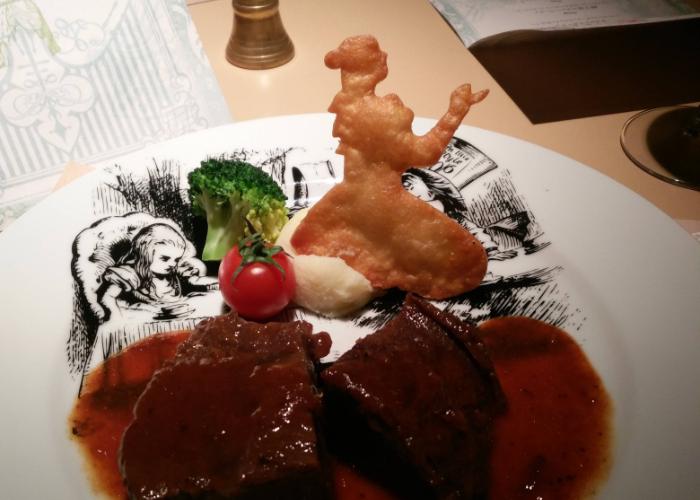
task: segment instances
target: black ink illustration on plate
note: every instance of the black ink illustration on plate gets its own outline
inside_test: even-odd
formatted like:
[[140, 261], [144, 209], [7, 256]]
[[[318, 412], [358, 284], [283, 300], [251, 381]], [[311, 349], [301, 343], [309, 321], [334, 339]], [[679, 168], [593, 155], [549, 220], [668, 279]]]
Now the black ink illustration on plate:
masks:
[[[225, 311], [219, 294], [215, 268], [200, 260], [207, 222], [193, 219], [187, 194], [186, 173], [197, 165], [181, 165], [175, 161], [154, 159], [152, 163], [133, 170], [114, 164], [93, 191], [94, 222], [76, 235], [73, 243], [71, 269], [74, 282], [73, 319], [66, 349], [71, 373], [80, 378], [99, 363], [134, 342], [158, 332], [189, 329], [205, 318]], [[500, 167], [471, 143], [454, 137], [438, 163], [429, 168], [407, 170], [402, 179], [405, 189], [453, 218], [480, 240], [488, 253], [489, 270], [482, 284], [471, 292], [435, 303], [464, 319], [478, 321], [505, 315], [526, 315], [559, 326], [581, 324], [580, 314], [557, 282], [562, 268], [556, 265], [530, 266], [527, 259], [550, 244], [526, 202], [518, 192], [507, 169]], [[311, 151], [300, 147], [265, 150], [237, 149], [226, 155], [256, 165], [271, 175], [286, 193], [291, 214], [311, 205], [338, 181], [341, 169], [331, 150]], [[401, 306], [404, 293], [392, 289], [350, 319], [324, 320], [305, 310], [294, 309], [294, 316], [313, 322], [350, 324], [364, 335], [385, 324]]]

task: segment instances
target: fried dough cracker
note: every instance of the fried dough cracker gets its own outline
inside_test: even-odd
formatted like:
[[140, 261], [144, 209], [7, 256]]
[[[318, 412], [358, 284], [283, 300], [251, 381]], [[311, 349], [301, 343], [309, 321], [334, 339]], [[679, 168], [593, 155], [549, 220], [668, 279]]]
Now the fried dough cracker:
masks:
[[385, 289], [396, 287], [430, 298], [440, 299], [466, 292], [480, 283], [486, 271], [487, 258], [481, 243], [454, 220], [406, 191], [402, 185], [401, 175], [407, 168], [429, 166], [436, 163], [471, 105], [483, 100], [488, 91], [472, 94], [470, 85], [463, 85], [452, 93], [448, 111], [427, 134], [418, 137], [412, 133], [413, 113], [394, 93], [381, 97], [375, 95], [375, 86], [387, 76], [386, 55], [371, 35], [348, 38], [335, 50], [326, 55], [325, 62], [330, 69], [341, 69], [342, 88], [328, 109], [336, 115], [332, 134], [341, 140], [337, 152], [345, 157], [344, 180], [329, 191], [311, 210], [292, 237], [291, 243], [298, 253], [339, 257], [367, 278], [375, 288]]

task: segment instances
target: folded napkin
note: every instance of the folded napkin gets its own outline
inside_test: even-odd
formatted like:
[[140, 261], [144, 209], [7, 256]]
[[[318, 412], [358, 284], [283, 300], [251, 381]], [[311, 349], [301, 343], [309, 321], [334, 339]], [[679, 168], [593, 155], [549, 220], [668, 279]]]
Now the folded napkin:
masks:
[[700, 16], [666, 21], [622, 26], [550, 31], [514, 31], [484, 38], [468, 48], [528, 117], [532, 123], [541, 123], [700, 101]]
[[228, 108], [198, 38], [184, 0], [4, 0], [0, 9], [0, 230], [51, 189], [66, 163], [71, 160], [93, 163], [196, 130], [231, 122]]

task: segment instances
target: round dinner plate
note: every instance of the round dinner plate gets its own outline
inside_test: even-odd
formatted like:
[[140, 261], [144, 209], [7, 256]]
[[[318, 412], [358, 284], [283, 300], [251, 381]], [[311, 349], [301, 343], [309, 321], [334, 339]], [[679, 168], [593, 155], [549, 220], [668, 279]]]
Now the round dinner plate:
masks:
[[[406, 187], [481, 235], [493, 248], [488, 275], [480, 289], [440, 306], [477, 320], [507, 314], [525, 314], [559, 325], [577, 340], [604, 381], [614, 405], [613, 460], [610, 475], [599, 490], [599, 498], [688, 498], [700, 490], [700, 389], [700, 246], [674, 221], [634, 193], [589, 168], [547, 149], [491, 132], [462, 125], [439, 163], [424, 177], [414, 174], [403, 179]], [[67, 419], [85, 371], [122, 346], [154, 331], [167, 330], [221, 310], [220, 295], [211, 294], [151, 312], [137, 311], [115, 326], [116, 316], [100, 314], [100, 274], [116, 262], [100, 263], [99, 247], [114, 250], [137, 229], [163, 220], [178, 227], [190, 246], [197, 248], [199, 236], [188, 215], [186, 197], [176, 194], [186, 187], [186, 173], [208, 156], [233, 155], [259, 165], [284, 186], [292, 211], [312, 203], [342, 177], [342, 158], [333, 153], [337, 142], [331, 137], [332, 115], [316, 114], [253, 120], [195, 133], [112, 161], [47, 198], [0, 235], [0, 328], [3, 344], [0, 356], [2, 387], [0, 474], [3, 498], [81, 499], [94, 497], [77, 446], [70, 440]], [[298, 309], [296, 313], [333, 337], [332, 359], [388, 319], [401, 299], [390, 295], [350, 318], [329, 321]], [[416, 118], [415, 133], [426, 132], [435, 121]]]

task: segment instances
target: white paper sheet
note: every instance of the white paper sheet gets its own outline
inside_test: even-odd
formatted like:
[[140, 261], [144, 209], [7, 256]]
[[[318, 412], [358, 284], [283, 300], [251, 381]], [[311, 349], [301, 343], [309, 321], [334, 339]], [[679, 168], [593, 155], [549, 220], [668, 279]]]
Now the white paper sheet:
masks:
[[50, 191], [64, 165], [71, 160], [86, 163], [100, 161], [192, 131], [231, 122], [231, 117], [198, 37], [184, 0], [3, 0], [0, 4], [0, 230]]
[[682, 1], [670, 0], [429, 0], [452, 27], [466, 46], [486, 37], [508, 31], [524, 29], [570, 29], [630, 24], [674, 18], [681, 16], [698, 14], [694, 9]]

